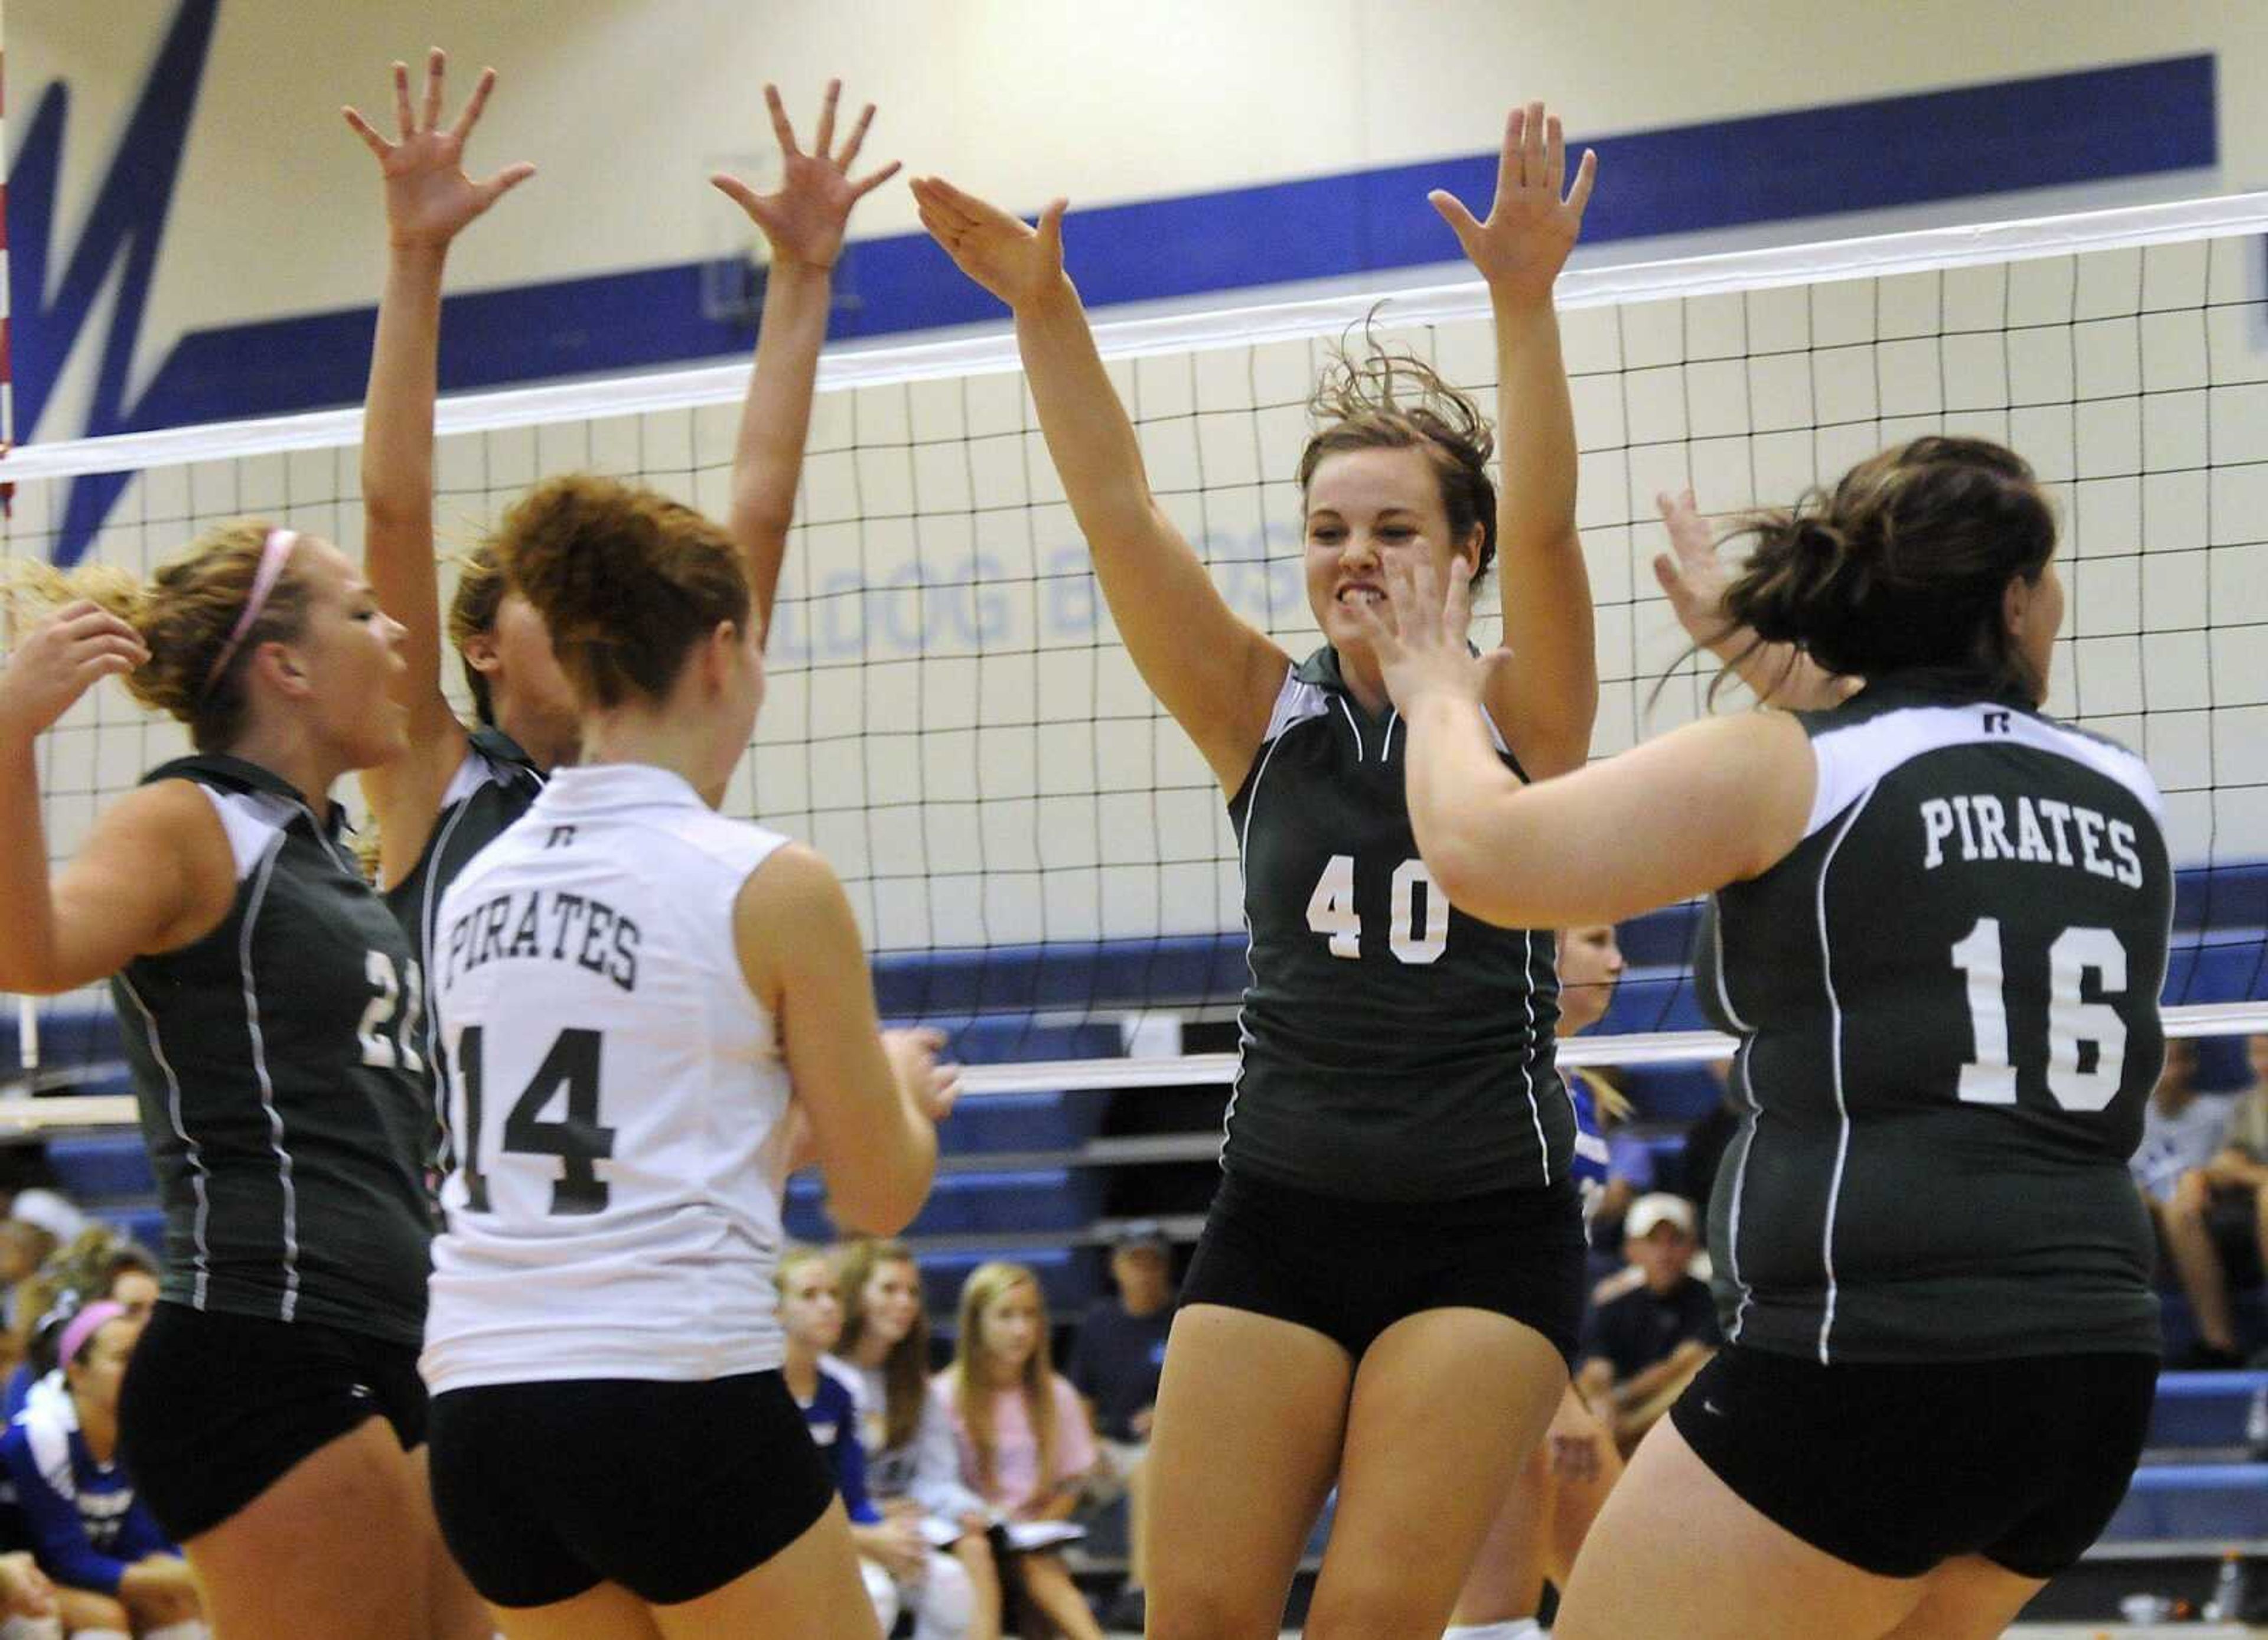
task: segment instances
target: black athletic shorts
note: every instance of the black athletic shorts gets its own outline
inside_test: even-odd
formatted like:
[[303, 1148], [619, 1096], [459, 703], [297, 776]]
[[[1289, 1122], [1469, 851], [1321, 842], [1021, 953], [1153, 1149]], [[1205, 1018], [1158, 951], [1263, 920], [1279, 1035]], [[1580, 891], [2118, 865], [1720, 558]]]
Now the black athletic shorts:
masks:
[[835, 1482], [779, 1372], [770, 1372], [696, 1382], [603, 1379], [529, 1383], [446, 1390], [433, 1400], [431, 1477], [439, 1525], [449, 1548], [477, 1592], [496, 1607], [549, 1606], [612, 1581], [652, 1605], [676, 1605], [711, 1593], [772, 1558], [818, 1521], [835, 1496]]
[[1545, 1187], [1433, 1202], [1360, 1201], [1313, 1193], [1231, 1171], [1224, 1177], [1181, 1290], [1180, 1303], [1217, 1305], [1292, 1321], [1326, 1335], [1359, 1361], [1373, 1341], [1395, 1322], [1428, 1310], [1469, 1306], [1506, 1315], [1539, 1332], [1572, 1362], [1582, 1314], [1586, 1247], [1577, 1191], [1570, 1179]]
[[1675, 1428], [1705, 1464], [1742, 1499], [1798, 1538], [1856, 1567], [1884, 1577], [1918, 1577], [1949, 1557], [1977, 1554], [2022, 1577], [2046, 1579], [2071, 1567], [2100, 1534], [2124, 1497], [2145, 1441], [2161, 1362], [2147, 1354], [2069, 1355], [1970, 1363], [1822, 1365], [1811, 1359], [1730, 1346], [1705, 1366], [1672, 1409]]
[[210, 1312], [165, 1300], [157, 1305], [129, 1359], [119, 1399], [120, 1446], [140, 1496], [172, 1541], [179, 1544], [217, 1526], [251, 1503], [307, 1456], [378, 1416], [387, 1419], [405, 1452], [424, 1441], [428, 1401], [414, 1347], [321, 1325]]

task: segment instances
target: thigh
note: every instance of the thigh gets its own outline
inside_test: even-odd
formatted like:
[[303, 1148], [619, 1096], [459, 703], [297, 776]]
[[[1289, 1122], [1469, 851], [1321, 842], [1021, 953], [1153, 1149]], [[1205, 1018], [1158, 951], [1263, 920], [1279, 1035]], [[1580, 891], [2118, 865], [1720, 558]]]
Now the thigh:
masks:
[[758, 1566], [713, 1592], [691, 1600], [650, 1608], [663, 1640], [711, 1640], [719, 1636], [744, 1636], [746, 1640], [801, 1640], [824, 1635], [830, 1640], [879, 1640], [880, 1632], [863, 1581], [846, 1515], [838, 1498], [800, 1537]]
[[1866, 1572], [1808, 1544], [1747, 1504], [1695, 1455], [1672, 1421], [1664, 1420], [1643, 1441], [1622, 1483], [1610, 1494], [1577, 1562], [1553, 1628], [1554, 1640], [1628, 1640], [1634, 1636], [1675, 1633], [1685, 1640], [1811, 1640], [1826, 1634], [1845, 1640], [1873, 1640], [1889, 1634], [1916, 1609], [1926, 1592], [1925, 1580], [1892, 1578]]
[[409, 1454], [416, 1496], [422, 1506], [416, 1527], [423, 1541], [421, 1558], [423, 1564], [429, 1635], [432, 1640], [489, 1640], [494, 1631], [488, 1608], [473, 1588], [445, 1541], [433, 1505], [430, 1477], [430, 1447], [421, 1445]]
[[1551, 1511], [1552, 1482], [1546, 1457], [1539, 1451], [1523, 1461], [1475, 1554], [1457, 1597], [1453, 1620], [1457, 1625], [1479, 1626], [1534, 1617], [1540, 1603]]
[[1362, 1358], [1354, 1378], [1332, 1534], [1309, 1615], [1310, 1635], [1373, 1637], [1437, 1636], [1451, 1614], [1459, 1585], [1521, 1467], [1539, 1441], [1566, 1386], [1566, 1368], [1557, 1342], [1508, 1316], [1476, 1309], [1441, 1309], [1411, 1316], [1386, 1329]]
[[1317, 1330], [1271, 1317], [1202, 1302], [1186, 1306], [1175, 1316], [1167, 1350], [1145, 1476], [1150, 1634], [1153, 1636], [1276, 1636], [1300, 1552], [1337, 1467], [1353, 1367], [1347, 1352]]
[[409, 1460], [387, 1424], [373, 1419], [314, 1452], [224, 1522], [181, 1545], [205, 1590], [207, 1621], [221, 1635], [321, 1634], [328, 1640], [394, 1640], [401, 1628], [393, 1596], [424, 1588], [425, 1504]]
[[1977, 1556], [1965, 1556], [1947, 1562], [1924, 1581], [1928, 1585], [1919, 1605], [1884, 1640], [1997, 1640], [2045, 1583], [2023, 1576]]
[[494, 1614], [497, 1626], [508, 1640], [659, 1640], [660, 1633], [643, 1602], [617, 1585], [601, 1584], [566, 1600], [541, 1607], [497, 1609]]

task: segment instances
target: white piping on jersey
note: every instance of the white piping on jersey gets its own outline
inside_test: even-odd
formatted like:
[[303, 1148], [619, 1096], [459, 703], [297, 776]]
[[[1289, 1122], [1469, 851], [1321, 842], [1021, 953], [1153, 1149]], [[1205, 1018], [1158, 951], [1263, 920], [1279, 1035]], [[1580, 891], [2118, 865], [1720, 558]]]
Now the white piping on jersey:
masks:
[[207, 1230], [210, 1209], [207, 1180], [210, 1173], [202, 1156], [202, 1146], [187, 1130], [183, 1116], [182, 1094], [179, 1077], [164, 1049], [154, 1015], [122, 970], [115, 978], [142, 1017], [153, 1057], [166, 1080], [168, 1113], [173, 1130], [183, 1143], [196, 1206], [192, 1223], [195, 1275], [192, 1293], [192, 1307], [205, 1310], [210, 1274]]
[[1547, 1140], [1541, 1123], [1540, 1108], [1535, 1096], [1532, 1069], [1535, 1034], [1534, 1003], [1533, 947], [1534, 930], [1523, 930], [1523, 1001], [1527, 1022], [1527, 1041], [1521, 1053], [1521, 1070], [1532, 1121], [1538, 1141], [1539, 1154], [1543, 1173], [1543, 1183], [1547, 1187], [1552, 1182]]
[[1727, 1259], [1727, 1273], [1741, 1292], [1727, 1341], [1737, 1343], [1754, 1291], [1740, 1276], [1737, 1248], [1746, 1167], [1755, 1140], [1755, 1122], [1761, 1110], [1747, 1078], [1747, 1063], [1754, 1028], [1740, 1017], [1731, 1000], [1724, 956], [1721, 908], [1711, 922], [1718, 999], [1725, 1017], [1743, 1037], [1736, 1053], [1731, 1074], [1739, 1079], [1742, 1098], [1751, 1112], [1751, 1121], [1742, 1137], [1741, 1155], [1734, 1174], [1732, 1198], [1728, 1212]]
[[1832, 1250], [1835, 1223], [1852, 1129], [1845, 1093], [1842, 1054], [1842, 1015], [1831, 974], [1831, 951], [1826, 914], [1827, 886], [1834, 857], [1879, 786], [1869, 786], [1851, 806], [1844, 823], [1830, 842], [1821, 864], [1815, 894], [1816, 915], [1822, 960], [1822, 979], [1830, 1009], [1831, 1084], [1839, 1116], [1838, 1139], [1825, 1212], [1822, 1236], [1822, 1266], [1827, 1285], [1819, 1336], [1818, 1354], [1822, 1365], [1830, 1364], [1830, 1338], [1838, 1295]]
[[1354, 738], [1358, 763], [1363, 761], [1365, 755], [1364, 746], [1359, 726], [1344, 695], [1334, 697], [1348, 722]]
[[[431, 858], [436, 869], [428, 871], [422, 893], [419, 922], [422, 947], [430, 967], [437, 929], [438, 864], [452, 836], [469, 808], [470, 792], [457, 801], [433, 842]], [[426, 1063], [434, 1076], [437, 1090], [440, 1080], [439, 1032], [438, 1011], [430, 998], [425, 1013]], [[434, 1103], [445, 1147], [447, 1142], [448, 1126], [444, 1100], [437, 1098]], [[468, 758], [476, 754], [468, 750]]]
[[1734, 1170], [1727, 1222], [1726, 1254], [1728, 1276], [1741, 1291], [1727, 1336], [1727, 1342], [1739, 1342], [1748, 1311], [1753, 1303], [1753, 1290], [1739, 1272], [1738, 1246], [1746, 1173], [1762, 1111], [1749, 1078], [1749, 1058], [1752, 1040], [1744, 1038], [1737, 1049], [1730, 1074], [1739, 1081], [1742, 1095], [1750, 1112], [1749, 1123], [1741, 1136], [1741, 1154]]
[[239, 941], [239, 960], [254, 1073], [271, 1130], [271, 1146], [277, 1158], [282, 1196], [284, 1292], [277, 1319], [287, 1322], [294, 1320], [299, 1284], [296, 1210], [296, 1191], [284, 1126], [276, 1099], [266, 1056], [252, 956], [253, 941], [257, 916], [287, 835], [279, 831], [261, 863], [247, 906]]
[[2145, 762], [2121, 746], [2021, 710], [1984, 703], [1957, 706], [1899, 708], [1865, 721], [1818, 734], [1810, 742], [1817, 772], [1815, 792], [1804, 835], [1807, 838], [1821, 831], [1861, 792], [1869, 791], [1897, 767], [1929, 752], [1964, 745], [2014, 745], [2045, 752], [2081, 764], [2126, 789], [2164, 827], [2163, 801]]
[[[1256, 811], [1266, 769], [1285, 736], [1280, 732], [1269, 741], [1254, 775], [1248, 796], [1244, 825], [1238, 837], [1240, 875], [1247, 870], [1249, 831]], [[1222, 1121], [1222, 1144], [1217, 1161], [1225, 1167], [1231, 1126], [1241, 1090], [1247, 1056], [1254, 1041], [1246, 1027], [1244, 1011], [1240, 1007], [1238, 1019], [1239, 1038], [1238, 1066]], [[1248, 908], [1241, 913], [1247, 937], [1245, 958], [1252, 986], [1258, 985], [1257, 972], [1252, 962], [1253, 932]], [[1279, 695], [1279, 713], [1283, 700]]]
[[1398, 720], [1398, 710], [1390, 708], [1381, 750], [1381, 762], [1390, 761], [1391, 741], [1394, 729]]

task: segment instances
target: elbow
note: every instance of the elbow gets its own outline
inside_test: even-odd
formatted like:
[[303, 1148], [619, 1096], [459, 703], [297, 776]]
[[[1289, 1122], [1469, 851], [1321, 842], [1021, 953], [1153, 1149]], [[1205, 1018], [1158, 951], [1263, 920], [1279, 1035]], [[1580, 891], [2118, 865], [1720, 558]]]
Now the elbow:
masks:
[[886, 1176], [829, 1185], [829, 1213], [843, 1232], [882, 1239], [898, 1235], [914, 1222], [927, 1199], [934, 1170], [934, 1151], [927, 1158], [911, 1158]]

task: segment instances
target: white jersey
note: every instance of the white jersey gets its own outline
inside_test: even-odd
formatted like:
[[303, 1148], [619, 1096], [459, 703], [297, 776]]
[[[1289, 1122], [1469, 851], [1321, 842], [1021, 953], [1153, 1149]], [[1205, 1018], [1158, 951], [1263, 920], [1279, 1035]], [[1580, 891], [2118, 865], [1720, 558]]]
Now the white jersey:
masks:
[[733, 938], [733, 904], [743, 882], [785, 839], [714, 813], [677, 774], [644, 764], [560, 769], [527, 813], [462, 871], [443, 898], [433, 939], [431, 982], [457, 1162], [441, 1193], [448, 1226], [435, 1243], [423, 1372], [432, 1390], [527, 1381], [617, 1378], [695, 1381], [778, 1368], [784, 1357], [773, 1276], [780, 1249], [791, 1090], [773, 1020], [747, 987]]

